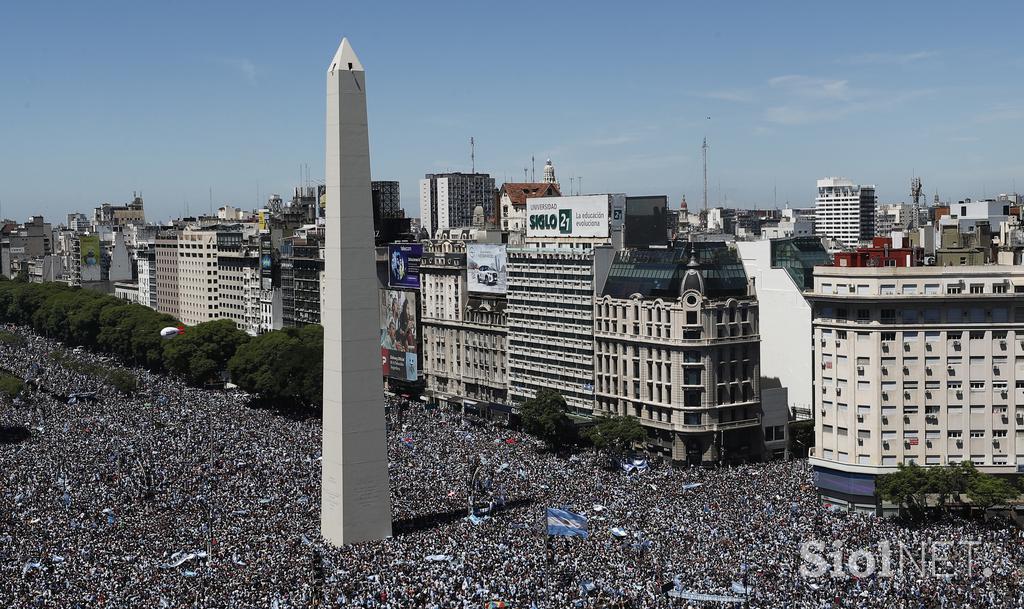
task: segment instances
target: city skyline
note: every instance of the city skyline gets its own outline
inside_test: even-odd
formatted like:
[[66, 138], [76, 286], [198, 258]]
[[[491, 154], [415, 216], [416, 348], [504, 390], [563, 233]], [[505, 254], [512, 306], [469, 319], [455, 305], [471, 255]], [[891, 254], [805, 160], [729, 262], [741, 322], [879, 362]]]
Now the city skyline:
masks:
[[148, 217], [159, 220], [208, 210], [226, 204], [252, 209], [274, 192], [288, 198], [305, 165], [314, 181], [323, 179], [322, 56], [338, 45], [340, 27], [372, 62], [369, 108], [373, 178], [401, 181], [403, 208], [418, 216], [417, 182], [428, 172], [470, 171], [469, 137], [476, 140], [476, 169], [502, 180], [519, 181], [534, 156], [539, 178], [545, 158], [551, 158], [564, 190], [579, 188], [569, 178], [583, 177], [583, 191], [667, 194], [674, 207], [684, 192], [691, 206], [702, 203], [700, 140], [709, 137], [709, 203], [744, 207], [813, 206], [816, 179], [837, 174], [877, 188], [880, 203], [908, 200], [911, 176], [921, 175], [929, 201], [937, 189], [942, 199], [975, 198], [1012, 191], [1023, 166], [1011, 156], [1024, 114], [1024, 105], [1011, 101], [1022, 88], [1006, 77], [1024, 65], [1024, 56], [1007, 45], [968, 34], [990, 29], [993, 13], [1009, 18], [1021, 9], [1010, 3], [985, 14], [966, 6], [875, 6], [872, 21], [836, 22], [835, 15], [746, 7], [741, 19], [719, 7], [647, 6], [612, 15], [608, 5], [591, 5], [590, 12], [544, 3], [521, 8], [530, 19], [477, 6], [443, 10], [435, 6], [320, 6], [299, 12], [257, 3], [244, 13], [230, 7], [187, 4], [168, 9], [128, 5], [103, 12], [70, 3], [59, 12], [20, 4], [0, 20], [0, 72], [11, 89], [1, 100], [0, 198], [4, 215], [20, 221], [37, 212], [59, 222], [66, 213], [129, 200], [132, 190], [144, 193]]

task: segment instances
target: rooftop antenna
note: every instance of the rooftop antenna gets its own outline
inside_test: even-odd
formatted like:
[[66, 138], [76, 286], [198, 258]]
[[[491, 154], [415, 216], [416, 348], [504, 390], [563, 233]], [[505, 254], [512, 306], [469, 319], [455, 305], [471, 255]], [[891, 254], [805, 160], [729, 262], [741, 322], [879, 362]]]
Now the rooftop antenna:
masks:
[[577, 178], [577, 195], [580, 195], [582, 191], [582, 176], [581, 176]]
[[706, 228], [707, 222], [708, 200], [707, 169], [707, 154], [708, 146], [706, 137], [704, 137], [702, 146], [703, 172], [703, 203], [705, 220], [704, 221]]
[[911, 195], [913, 202], [913, 215], [911, 220], [910, 229], [916, 229], [919, 227], [920, 209], [920, 203], [922, 196], [922, 183], [920, 178], [916, 176], [912, 178], [911, 185]]
[[532, 154], [531, 157], [531, 182], [536, 182], [535, 175], [535, 158]]
[[524, 182], [527, 182], [528, 180], [528, 168], [526, 167], [524, 167]]
[[570, 192], [569, 190], [570, 195], [573, 194], [574, 190], [575, 178], [576, 177], [572, 176], [570, 178]]
[[475, 139], [471, 136], [469, 141], [471, 150], [471, 172], [475, 174]]
[[213, 214], [213, 208], [212, 189], [212, 185], [209, 189], [209, 210], [212, 217]]

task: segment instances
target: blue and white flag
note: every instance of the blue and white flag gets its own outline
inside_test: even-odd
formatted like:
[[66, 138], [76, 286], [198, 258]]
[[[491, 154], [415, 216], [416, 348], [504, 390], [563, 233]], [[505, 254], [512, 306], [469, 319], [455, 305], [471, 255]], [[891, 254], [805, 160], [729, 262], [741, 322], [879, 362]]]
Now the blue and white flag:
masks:
[[681, 488], [685, 491], [695, 489], [700, 487], [703, 486], [703, 483], [684, 483]]
[[583, 515], [556, 508], [547, 508], [547, 527], [548, 535], [555, 536], [575, 536], [588, 537], [587, 526], [587, 518]]
[[621, 527], [612, 527], [610, 530], [611, 534], [616, 537], [626, 537], [627, 535], [626, 531]]

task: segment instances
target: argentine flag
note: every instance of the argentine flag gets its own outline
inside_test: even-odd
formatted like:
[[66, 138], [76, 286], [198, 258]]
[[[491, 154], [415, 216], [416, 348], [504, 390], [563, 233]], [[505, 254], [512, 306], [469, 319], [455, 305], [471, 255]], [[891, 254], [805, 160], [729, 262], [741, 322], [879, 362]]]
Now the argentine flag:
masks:
[[547, 508], [547, 525], [548, 535], [553, 536], [575, 536], [588, 537], [587, 528], [587, 518], [583, 515], [556, 508]]

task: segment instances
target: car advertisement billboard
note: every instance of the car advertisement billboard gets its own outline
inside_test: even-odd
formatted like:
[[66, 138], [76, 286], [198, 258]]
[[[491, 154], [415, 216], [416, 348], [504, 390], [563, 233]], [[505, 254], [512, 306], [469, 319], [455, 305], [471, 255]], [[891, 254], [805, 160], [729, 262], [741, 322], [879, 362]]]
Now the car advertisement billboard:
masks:
[[467, 269], [468, 291], [473, 292], [505, 294], [507, 290], [507, 269], [506, 246], [502, 244], [484, 244], [472, 243], [467, 245]]
[[419, 271], [422, 254], [422, 244], [390, 244], [388, 248], [389, 254], [389, 286], [395, 288], [420, 289]]
[[536, 238], [553, 237], [605, 238], [609, 236], [610, 218], [609, 195], [587, 195], [581, 196], [527, 198], [527, 237]]
[[418, 376], [418, 324], [417, 293], [413, 291], [397, 290], [381, 290], [380, 315], [380, 350], [384, 376], [407, 381], [416, 381]]

